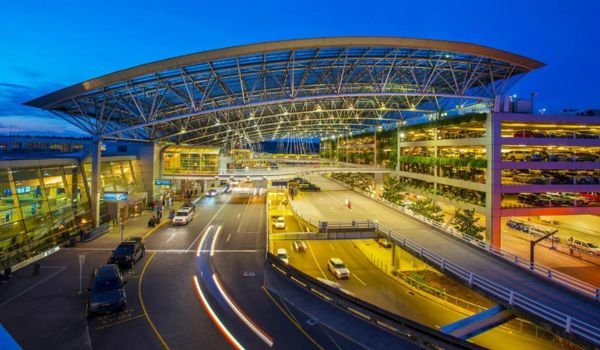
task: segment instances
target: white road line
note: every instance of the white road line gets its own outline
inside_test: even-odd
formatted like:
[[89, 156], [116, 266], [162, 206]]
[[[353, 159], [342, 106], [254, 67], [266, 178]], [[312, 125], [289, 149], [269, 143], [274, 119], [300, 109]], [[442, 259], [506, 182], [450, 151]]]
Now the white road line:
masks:
[[320, 265], [317, 260], [312, 248], [311, 249], [310, 244], [311, 243], [307, 242], [307, 246], [309, 247], [309, 251], [310, 251], [317, 266], [320, 271], [325, 279], [329, 279], [327, 277], [324, 273], [320, 266]]
[[330, 243], [329, 244], [330, 248], [335, 251], [335, 247]]
[[51, 278], [55, 275], [65, 270], [67, 268], [62, 266], [59, 270], [53, 273], [41, 280], [35, 284], [26, 289], [12, 297], [0, 304], [0, 308], [1, 307], [7, 304], [21, 296], [28, 292], [39, 285]]
[[166, 242], [168, 243], [169, 242], [175, 237], [175, 233], [172, 233], [169, 238], [168, 238]]
[[[262, 252], [265, 251], [261, 249], [257, 249], [239, 250], [218, 250], [214, 249], [216, 250], [211, 250], [215, 253], [251, 253]], [[212, 251], [209, 249], [204, 249], [199, 251], [203, 253], [210, 252]]]
[[187, 250], [190, 250], [202, 235], [205, 230], [212, 222], [221, 211], [224, 207], [229, 201], [231, 197], [229, 197], [225, 203], [223, 203], [219, 209], [213, 216], [202, 231], [200, 233], [194, 240], [187, 248]]
[[226, 240], [226, 242], [230, 242], [229, 241], [231, 237], [231, 234], [229, 234]]
[[242, 213], [238, 213], [237, 218], [238, 220], [240, 218], [241, 214]]
[[360, 279], [355, 273], [353, 273], [353, 277], [354, 277], [361, 283], [365, 286], [367, 286], [367, 284]]

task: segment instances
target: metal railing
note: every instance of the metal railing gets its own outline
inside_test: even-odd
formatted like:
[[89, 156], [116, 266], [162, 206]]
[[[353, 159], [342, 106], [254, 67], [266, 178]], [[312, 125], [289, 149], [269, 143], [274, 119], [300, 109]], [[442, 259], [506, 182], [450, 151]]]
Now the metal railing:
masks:
[[[452, 262], [403, 236], [398, 232], [378, 223], [378, 230], [389, 237], [405, 250], [425, 261], [442, 272], [448, 274], [473, 288], [482, 292], [503, 304], [524, 312], [551, 323], [553, 327], [566, 335], [573, 335], [584, 342], [596, 345], [600, 343], [600, 329], [580, 320], [531, 299], [499, 284], [482, 277], [457, 264]], [[469, 242], [480, 247], [485, 247], [489, 250], [489, 244], [473, 239]], [[427, 223], [434, 226], [431, 221]]]
[[324, 301], [335, 306], [373, 326], [386, 331], [398, 337], [416, 344], [423, 348], [436, 349], [482, 349], [477, 345], [460, 339], [384, 310], [350, 295], [338, 289], [328, 285], [284, 263], [273, 255], [268, 253], [266, 265], [271, 267], [273, 272], [278, 273], [286, 277], [289, 281]]
[[480, 240], [462, 233], [450, 226], [439, 223], [416, 213], [407, 208], [385, 200], [377, 198], [372, 194], [358, 189], [353, 189], [354, 191], [391, 208], [396, 210], [454, 237], [479, 248], [497, 257], [501, 258], [533, 273], [537, 275], [548, 279], [596, 301], [600, 301], [600, 288], [571, 276], [538, 263], [532, 263], [527, 260], [515, 254], [506, 251]]

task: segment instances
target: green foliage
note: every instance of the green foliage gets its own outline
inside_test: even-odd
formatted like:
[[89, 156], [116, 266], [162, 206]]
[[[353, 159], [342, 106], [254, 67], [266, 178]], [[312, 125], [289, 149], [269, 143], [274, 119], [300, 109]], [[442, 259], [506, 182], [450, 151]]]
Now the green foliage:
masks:
[[459, 116], [454, 116], [436, 120], [426, 123], [416, 124], [402, 127], [402, 131], [420, 130], [428, 128], [441, 127], [466, 123], [477, 122], [485, 122], [487, 115], [486, 113], [472, 113]]
[[409, 209], [416, 213], [417, 213], [434, 221], [439, 222], [443, 222], [443, 216], [441, 207], [435, 203], [432, 199], [427, 198], [427, 199], [418, 200], [414, 202], [409, 205]]
[[396, 177], [390, 177], [384, 182], [382, 197], [386, 200], [393, 203], [400, 205], [403, 201], [405, 197], [401, 192], [405, 191], [404, 190], [404, 186], [402, 182]]
[[454, 222], [455, 226], [459, 231], [465, 235], [479, 239], [483, 239], [483, 236], [479, 233], [485, 231], [484, 227], [479, 226], [476, 224], [479, 220], [479, 218], [476, 218], [474, 209], [466, 209], [464, 210], [459, 210], [455, 213]]
[[487, 168], [487, 159], [463, 158], [437, 158], [433, 157], [413, 156], [400, 156], [400, 163], [422, 164], [425, 165], [446, 166], [463, 167], [483, 168]]

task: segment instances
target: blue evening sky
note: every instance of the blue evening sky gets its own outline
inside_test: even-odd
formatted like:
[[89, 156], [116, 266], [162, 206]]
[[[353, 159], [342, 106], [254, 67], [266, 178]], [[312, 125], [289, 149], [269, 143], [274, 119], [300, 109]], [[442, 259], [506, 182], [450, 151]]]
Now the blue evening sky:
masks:
[[537, 91], [536, 109], [545, 108], [556, 113], [563, 108], [600, 108], [600, 61], [600, 33], [597, 20], [600, 13], [600, 0], [512, 0], [494, 1], [476, 0], [454, 1], [358, 1], [354, 0], [336, 1], [203, 1], [181, 0], [159, 1], [18, 0], [2, 2], [0, 6], [0, 133], [75, 135], [77, 129], [48, 113], [19, 105], [24, 101], [72, 84], [114, 71], [157, 60], [194, 52], [256, 42], [299, 38], [348, 35], [399, 36], [464, 41], [485, 45], [524, 55], [545, 62], [547, 66], [526, 76], [511, 91], [523, 97]]

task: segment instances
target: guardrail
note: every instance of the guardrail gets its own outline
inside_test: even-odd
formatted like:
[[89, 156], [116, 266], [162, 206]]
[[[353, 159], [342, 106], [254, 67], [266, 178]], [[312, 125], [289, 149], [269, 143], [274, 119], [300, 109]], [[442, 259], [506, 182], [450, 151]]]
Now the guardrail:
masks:
[[[550, 323], [553, 327], [564, 335], [597, 346], [600, 342], [600, 329], [531, 299], [476, 274], [459, 265], [452, 262], [404, 237], [398, 232], [378, 223], [378, 230], [407, 251], [432, 265], [441, 271], [452, 276], [473, 288], [480, 291], [494, 299], [498, 302], [533, 316], [539, 319]], [[480, 247], [487, 246], [484, 242], [473, 239], [472, 244]]]
[[352, 296], [338, 289], [328, 285], [284, 263], [272, 254], [268, 253], [266, 265], [272, 267], [272, 271], [279, 273], [289, 279], [289, 281], [324, 301], [335, 306], [373, 326], [386, 331], [404, 340], [417, 344], [420, 348], [437, 349], [482, 349], [480, 346], [444, 333], [387, 311]]
[[403, 248], [442, 271], [450, 274], [475, 289], [479, 290], [492, 297], [498, 301], [516, 309], [521, 310], [551, 323], [560, 329], [566, 334], [574, 334], [580, 337], [587, 342], [593, 344], [600, 344], [600, 329], [592, 326], [584, 322], [560, 312], [554, 309], [513, 291], [512, 290], [475, 274], [457, 264], [451, 262], [431, 251], [409, 240], [393, 230], [380, 224], [380, 230], [387, 233], [393, 240], [399, 242]]
[[[375, 198], [375, 196], [367, 192], [355, 188], [354, 191], [391, 208], [396, 210], [433, 227], [438, 230], [454, 237], [504, 260], [510, 262], [539, 276], [550, 280], [596, 301], [600, 301], [600, 288], [571, 276], [538, 263], [532, 263], [525, 259], [470, 236], [464, 234], [453, 228], [431, 220], [416, 213], [406, 208], [382, 199]], [[343, 182], [335, 181], [341, 184], [345, 184]]]

